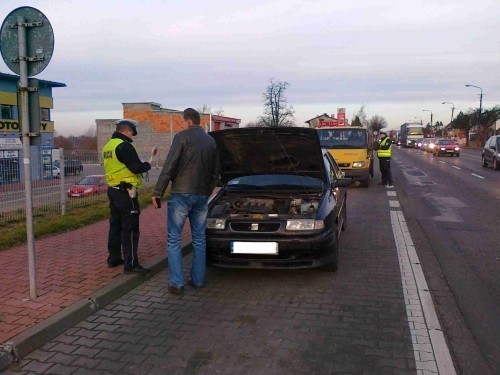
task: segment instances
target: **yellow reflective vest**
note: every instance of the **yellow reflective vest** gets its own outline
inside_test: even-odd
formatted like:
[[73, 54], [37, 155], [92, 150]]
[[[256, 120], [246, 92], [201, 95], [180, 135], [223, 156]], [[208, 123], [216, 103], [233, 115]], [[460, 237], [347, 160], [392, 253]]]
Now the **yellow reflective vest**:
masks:
[[385, 146], [388, 141], [390, 138], [388, 137], [384, 137], [386, 138], [382, 139], [379, 145], [379, 149], [377, 151], [377, 155], [380, 159], [380, 157], [385, 158], [390, 158], [392, 153], [391, 151], [392, 145], [393, 144], [390, 145], [388, 149], [380, 149], [380, 146]]
[[119, 161], [116, 156], [116, 149], [124, 140], [117, 138], [111, 138], [102, 149], [102, 154], [105, 172], [105, 176], [108, 186], [117, 186], [123, 181], [131, 184], [138, 188], [142, 187], [142, 174], [135, 174], [128, 169], [125, 164]]

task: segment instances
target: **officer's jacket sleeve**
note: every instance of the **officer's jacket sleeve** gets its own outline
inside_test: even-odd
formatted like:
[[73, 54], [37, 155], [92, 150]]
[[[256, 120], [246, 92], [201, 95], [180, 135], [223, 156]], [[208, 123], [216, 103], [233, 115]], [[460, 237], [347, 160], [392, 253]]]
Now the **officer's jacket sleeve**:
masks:
[[145, 173], [151, 169], [151, 165], [147, 162], [143, 162], [140, 160], [136, 150], [129, 142], [123, 142], [116, 148], [116, 155], [117, 159], [123, 163], [132, 173], [136, 174]]
[[158, 197], [162, 197], [169, 184], [175, 177], [177, 172], [183, 149], [185, 147], [184, 143], [178, 135], [175, 135], [169, 152], [153, 192], [153, 196]]

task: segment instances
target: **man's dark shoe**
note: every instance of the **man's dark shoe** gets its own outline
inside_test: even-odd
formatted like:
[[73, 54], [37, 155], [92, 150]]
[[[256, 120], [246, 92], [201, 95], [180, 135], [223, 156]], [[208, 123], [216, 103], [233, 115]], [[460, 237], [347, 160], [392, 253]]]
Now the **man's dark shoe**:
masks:
[[133, 268], [125, 268], [124, 271], [125, 274], [136, 274], [145, 275], [150, 273], [151, 271], [150, 269], [142, 267], [142, 266], [139, 265]]
[[174, 285], [169, 285], [168, 288], [168, 290], [170, 293], [179, 295], [183, 294], [184, 288], [183, 286], [178, 287], [172, 286]]
[[204, 284], [200, 285], [196, 285], [193, 281], [192, 279], [188, 279], [187, 284], [188, 285], [191, 287], [195, 288], [196, 289], [203, 288], [204, 286]]
[[107, 263], [109, 268], [113, 268], [124, 264], [124, 260], [123, 259], [119, 259], [119, 260], [108, 261]]

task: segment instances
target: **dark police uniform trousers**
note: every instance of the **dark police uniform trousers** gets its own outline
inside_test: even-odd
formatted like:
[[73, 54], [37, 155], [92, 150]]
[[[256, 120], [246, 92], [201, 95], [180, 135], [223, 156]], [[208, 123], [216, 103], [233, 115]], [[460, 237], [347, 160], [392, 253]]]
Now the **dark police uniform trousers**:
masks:
[[123, 252], [124, 268], [126, 269], [138, 267], [138, 261], [137, 252], [140, 233], [139, 230], [139, 219], [140, 211], [137, 194], [135, 198], [131, 198], [126, 190], [113, 187], [108, 187], [107, 193], [110, 204], [110, 227], [108, 241], [108, 246], [109, 254], [108, 263], [112, 263], [122, 258], [122, 250]]

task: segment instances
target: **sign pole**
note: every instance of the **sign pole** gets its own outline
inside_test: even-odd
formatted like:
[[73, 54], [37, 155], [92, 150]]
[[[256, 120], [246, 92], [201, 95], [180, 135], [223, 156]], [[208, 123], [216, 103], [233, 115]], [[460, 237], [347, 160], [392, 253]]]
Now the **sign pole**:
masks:
[[21, 100], [21, 126], [23, 149], [24, 180], [26, 197], [26, 221], [28, 254], [28, 263], [30, 286], [30, 298], [33, 300], [37, 298], [36, 267], [34, 233], [32, 193], [30, 155], [30, 127], [29, 120], [28, 81], [27, 53], [26, 34], [25, 21], [23, 16], [18, 16], [17, 19], [19, 50], [19, 65], [20, 73], [19, 88]]

